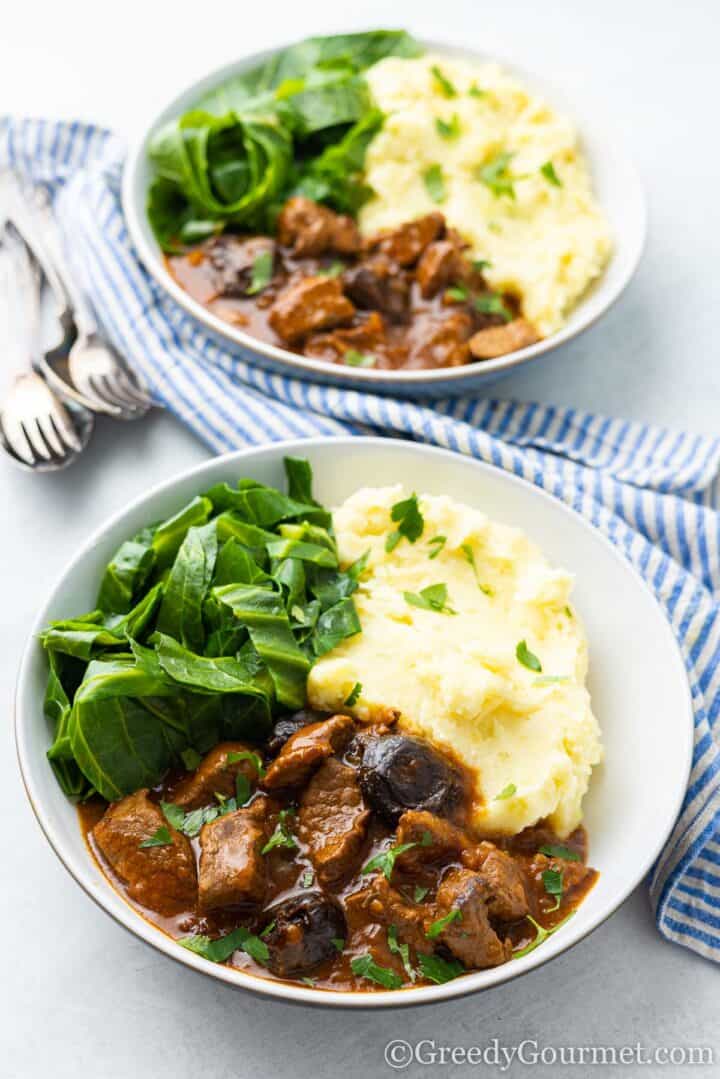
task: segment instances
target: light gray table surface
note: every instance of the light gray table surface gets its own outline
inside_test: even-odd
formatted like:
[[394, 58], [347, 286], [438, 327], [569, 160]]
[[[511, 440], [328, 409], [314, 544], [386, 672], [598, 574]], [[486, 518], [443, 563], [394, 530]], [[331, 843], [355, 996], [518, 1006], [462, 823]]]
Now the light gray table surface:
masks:
[[[483, 995], [431, 1008], [381, 1013], [331, 1013], [273, 1004], [230, 990], [168, 961], [119, 928], [84, 896], [54, 857], [34, 820], [19, 780], [11, 728], [11, 697], [17, 664], [31, 618], [59, 571], [91, 529], [152, 484], [205, 457], [208, 451], [171, 417], [157, 412], [139, 425], [100, 423], [87, 455], [65, 474], [29, 477], [0, 462], [2, 600], [0, 659], [7, 718], [0, 742], [0, 818], [4, 824], [0, 909], [4, 926], [0, 986], [0, 1076], [113, 1079], [148, 1079], [269, 1075], [274, 1078], [390, 1075], [382, 1060], [383, 1046], [392, 1038], [465, 1046], [536, 1038], [541, 1045], [712, 1045], [720, 1055], [718, 971], [708, 962], [659, 938], [643, 886], [602, 928], [552, 965]], [[576, 343], [494, 387], [494, 395], [566, 404], [704, 432], [717, 432], [720, 383], [717, 342], [719, 146], [717, 132], [717, 50], [720, 10], [714, 0], [597, 2], [516, 0], [497, 6], [464, 1], [367, 3], [351, 17], [327, 2], [253, 9], [251, 27], [244, 6], [224, 0], [192, 8], [161, 0], [111, 10], [78, 0], [60, 5], [16, 5], [0, 36], [0, 103], [15, 112], [92, 117], [131, 134], [180, 80], [257, 46], [346, 25], [407, 24], [432, 37], [448, 32], [535, 65], [568, 89], [587, 84], [605, 100], [607, 114], [630, 140], [649, 193], [651, 224], [647, 253], [635, 281], [609, 316]], [[412, 1066], [405, 1075], [468, 1074], [483, 1068]], [[602, 1075], [654, 1074], [659, 1068], [606, 1067]], [[529, 1070], [532, 1074], [587, 1074], [558, 1065]], [[665, 1069], [664, 1074], [710, 1074], [710, 1069]], [[517, 1065], [505, 1074], [520, 1075], [528, 1070]]]

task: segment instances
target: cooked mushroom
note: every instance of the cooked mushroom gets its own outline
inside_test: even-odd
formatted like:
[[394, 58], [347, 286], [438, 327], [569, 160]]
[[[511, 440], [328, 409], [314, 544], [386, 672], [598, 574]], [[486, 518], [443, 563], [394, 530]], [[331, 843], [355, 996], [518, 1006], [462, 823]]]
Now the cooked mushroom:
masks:
[[323, 962], [337, 955], [336, 940], [344, 940], [347, 932], [345, 919], [339, 904], [319, 892], [315, 891], [293, 897], [267, 909], [266, 913], [271, 927], [263, 935], [269, 951], [268, 967], [276, 975], [286, 977], [304, 973], [313, 969]]
[[427, 810], [442, 816], [451, 816], [461, 803], [465, 792], [463, 779], [458, 767], [424, 740], [402, 735], [392, 735], [371, 741], [366, 748], [360, 772], [360, 782], [363, 793], [368, 802], [388, 823], [395, 825], [407, 809]]

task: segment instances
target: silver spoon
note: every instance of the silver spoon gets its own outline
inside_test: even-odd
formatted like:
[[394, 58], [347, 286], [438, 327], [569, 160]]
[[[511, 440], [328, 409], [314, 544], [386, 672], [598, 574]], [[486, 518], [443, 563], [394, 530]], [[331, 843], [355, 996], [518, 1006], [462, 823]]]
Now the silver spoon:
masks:
[[14, 373], [9, 392], [0, 410], [0, 443], [16, 464], [40, 471], [54, 470], [68, 466], [87, 444], [93, 427], [93, 414], [77, 406], [66, 406], [51, 390], [45, 381], [34, 369], [33, 364], [42, 354], [40, 335], [40, 285], [37, 273], [23, 241], [10, 225], [5, 227], [0, 248], [0, 292], [5, 308], [2, 319], [6, 332], [3, 353], [5, 359]]

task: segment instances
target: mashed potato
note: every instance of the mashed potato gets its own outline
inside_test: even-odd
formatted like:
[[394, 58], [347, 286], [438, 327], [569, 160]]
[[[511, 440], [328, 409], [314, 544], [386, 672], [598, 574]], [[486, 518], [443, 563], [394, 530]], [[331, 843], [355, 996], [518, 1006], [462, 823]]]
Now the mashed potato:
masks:
[[[413, 545], [404, 537], [390, 554], [385, 551], [386, 538], [394, 528], [390, 508], [405, 496], [399, 486], [356, 491], [333, 515], [343, 565], [371, 552], [355, 598], [363, 629], [315, 664], [307, 685], [311, 706], [340, 711], [357, 682], [363, 687], [351, 712], [368, 721], [390, 706], [401, 710], [400, 727], [451, 747], [477, 775], [478, 800], [474, 810], [475, 824], [485, 832], [513, 834], [545, 817], [562, 837], [578, 826], [592, 767], [601, 760], [600, 732], [585, 685], [588, 649], [581, 625], [568, 605], [572, 577], [552, 567], [522, 532], [494, 522], [477, 511], [445, 497], [421, 497], [424, 531]], [[456, 614], [418, 608], [403, 597], [439, 583], [447, 585], [447, 604]], [[517, 658], [516, 649], [521, 640], [542, 664], [541, 674], [527, 668]], [[429, 543], [435, 536], [446, 537], [444, 545]]]
[[[557, 331], [590, 283], [602, 273], [612, 249], [608, 229], [593, 195], [590, 177], [573, 126], [496, 65], [475, 63], [438, 56], [416, 59], [387, 58], [369, 69], [366, 75], [375, 100], [386, 115], [384, 127], [369, 147], [365, 162], [367, 180], [377, 195], [361, 212], [360, 224], [365, 233], [396, 225], [438, 208], [472, 246], [474, 256], [492, 263], [484, 275], [494, 289], [514, 293], [522, 300], [523, 313], [543, 336]], [[501, 154], [512, 154], [505, 169], [515, 195], [497, 194], [477, 176], [479, 169], [502, 161]], [[427, 169], [438, 164], [442, 167], [446, 196], [440, 204], [433, 202], [422, 178]], [[451, 137], [443, 137], [436, 124], [439, 120], [451, 125]], [[561, 187], [541, 171], [550, 162]], [[432, 70], [438, 69], [447, 86]]]

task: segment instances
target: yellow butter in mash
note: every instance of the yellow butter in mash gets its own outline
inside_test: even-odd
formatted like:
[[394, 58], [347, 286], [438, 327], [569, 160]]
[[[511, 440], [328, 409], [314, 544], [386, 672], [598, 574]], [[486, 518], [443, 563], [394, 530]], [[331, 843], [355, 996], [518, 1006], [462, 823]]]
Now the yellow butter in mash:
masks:
[[[602, 273], [612, 250], [608, 228], [593, 194], [591, 179], [574, 126], [497, 65], [430, 55], [419, 59], [386, 58], [366, 72], [372, 94], [386, 116], [383, 128], [371, 143], [366, 156], [366, 180], [377, 195], [361, 211], [360, 224], [364, 233], [394, 226], [439, 208], [472, 246], [474, 257], [491, 262], [484, 275], [493, 288], [518, 295], [524, 314], [543, 336], [556, 332], [592, 281]], [[438, 164], [442, 170], [445, 200], [434, 201], [422, 175]]]
[[[483, 513], [443, 496], [421, 496], [424, 532], [413, 545], [404, 537], [389, 554], [385, 541], [396, 526], [391, 519], [391, 507], [407, 495], [400, 487], [358, 490], [333, 514], [342, 565], [370, 553], [355, 599], [363, 630], [317, 661], [309, 675], [308, 694], [313, 708], [348, 711], [344, 703], [358, 682], [362, 688], [350, 712], [367, 721], [393, 707], [401, 710], [400, 727], [451, 747], [476, 774], [479, 798], [473, 810], [474, 823], [485, 832], [513, 834], [545, 817], [560, 837], [569, 834], [582, 820], [582, 802], [593, 767], [602, 757], [600, 732], [586, 687], [587, 645], [582, 626], [569, 605], [572, 575], [550, 566], [541, 552], [521, 531], [489, 520]], [[405, 598], [438, 583], [446, 585], [448, 613], [420, 608]], [[541, 674], [518, 661], [517, 648], [522, 641], [543, 666]]]

